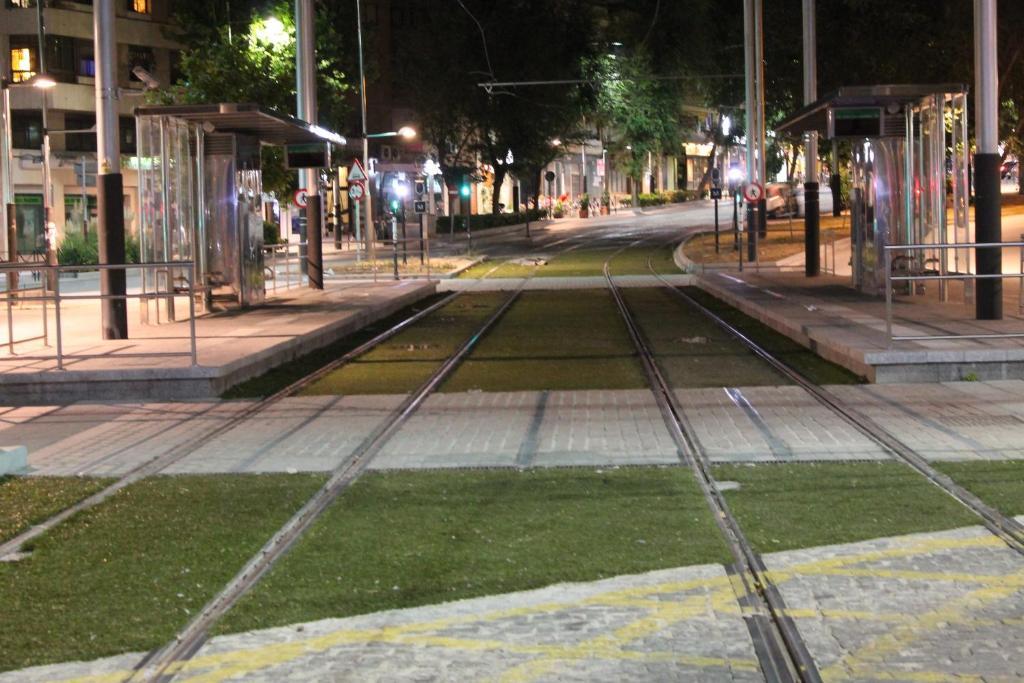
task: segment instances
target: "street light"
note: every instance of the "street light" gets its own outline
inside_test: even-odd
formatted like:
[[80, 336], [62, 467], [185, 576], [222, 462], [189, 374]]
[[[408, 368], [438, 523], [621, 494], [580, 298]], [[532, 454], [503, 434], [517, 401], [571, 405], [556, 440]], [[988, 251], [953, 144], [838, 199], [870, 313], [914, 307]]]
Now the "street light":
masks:
[[404, 139], [411, 139], [416, 137], [417, 133], [415, 129], [409, 126], [403, 126], [397, 131], [392, 131], [366, 135], [366, 139], [375, 139], [395, 137], [401, 137]]

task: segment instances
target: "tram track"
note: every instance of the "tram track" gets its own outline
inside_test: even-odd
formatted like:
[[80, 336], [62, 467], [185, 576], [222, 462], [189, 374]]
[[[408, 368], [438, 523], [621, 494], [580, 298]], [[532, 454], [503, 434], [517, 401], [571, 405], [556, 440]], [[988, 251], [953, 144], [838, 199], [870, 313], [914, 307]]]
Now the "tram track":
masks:
[[648, 267], [667, 289], [684, 302], [707, 317], [778, 372], [808, 393], [816, 401], [880, 447], [895, 460], [910, 467], [978, 517], [986, 528], [1017, 553], [1024, 555], [1024, 525], [994, 508], [933, 466], [919, 453], [855, 408], [848, 405], [829, 391], [819, 386], [795, 369], [773, 355], [748, 336], [667, 280], [653, 268], [653, 264], [648, 259]]
[[[261, 414], [282, 400], [291, 396], [370, 351], [431, 314], [443, 308], [465, 294], [473, 292], [471, 287], [450, 293], [426, 308], [404, 319], [336, 359], [329, 362], [270, 395], [258, 400], [210, 430], [202, 432], [169, 450], [135, 466], [105, 487], [28, 528], [0, 544], [0, 560], [17, 558], [28, 544], [78, 514], [93, 508], [109, 499], [123, 489], [151, 476], [158, 475], [195, 452], [200, 448]], [[551, 235], [556, 238], [544, 247], [570, 243], [562, 252], [578, 248], [583, 243], [571, 244], [586, 236], [580, 235], [561, 236]], [[482, 282], [514, 257], [503, 258], [478, 279]]]
[[760, 558], [754, 550], [730, 509], [711, 472], [711, 462], [659, 366], [654, 353], [612, 275], [610, 265], [617, 252], [605, 261], [603, 270], [610, 291], [640, 358], [643, 369], [667, 427], [677, 448], [681, 462], [691, 468], [735, 563], [729, 573], [763, 673], [768, 682], [799, 681], [803, 683], [816, 683], [822, 680], [817, 667], [792, 619], [786, 615], [781, 595], [770, 579]]
[[235, 576], [177, 635], [175, 639], [143, 660], [125, 681], [155, 681], [170, 680], [175, 668], [192, 657], [206, 641], [210, 628], [253, 587], [315, 522], [334, 500], [364, 472], [373, 458], [424, 402], [453, 372], [482, 338], [518, 299], [523, 289], [522, 284], [500, 305], [416, 391], [411, 394], [381, 423], [360, 444], [331, 474], [327, 482], [264, 545]]

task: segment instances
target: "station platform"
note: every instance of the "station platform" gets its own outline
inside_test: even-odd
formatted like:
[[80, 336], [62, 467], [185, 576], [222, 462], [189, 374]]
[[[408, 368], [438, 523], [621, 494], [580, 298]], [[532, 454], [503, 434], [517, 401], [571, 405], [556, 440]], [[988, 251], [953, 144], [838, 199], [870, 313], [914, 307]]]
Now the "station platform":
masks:
[[[93, 301], [69, 303], [62, 308], [64, 369], [57, 369], [53, 311], [50, 307], [50, 347], [40, 341], [17, 345], [13, 356], [5, 343], [0, 349], [0, 402], [6, 405], [65, 404], [81, 400], [170, 400], [211, 398], [282, 363], [326, 345], [437, 291], [435, 280], [327, 280], [324, 291], [296, 288], [281, 292], [261, 306], [196, 317], [197, 365], [191, 364], [188, 320], [157, 325], [141, 325], [137, 299], [129, 302], [129, 340], [102, 340], [98, 302]], [[42, 326], [40, 309], [19, 311], [15, 339], [38, 335]]]
[[[1024, 338], [956, 339], [887, 342], [885, 298], [860, 293], [851, 286], [849, 277], [824, 275], [808, 279], [803, 273], [763, 270], [705, 272], [696, 279], [699, 287], [838, 364], [876, 383], [1014, 379], [1024, 378]], [[996, 321], [974, 320], [974, 304], [965, 299], [961, 284], [951, 282], [948, 302], [940, 302], [934, 282], [923, 294], [895, 297], [893, 309], [893, 336], [928, 336], [1024, 333], [1024, 322], [1016, 282], [1004, 281], [1004, 319]]]

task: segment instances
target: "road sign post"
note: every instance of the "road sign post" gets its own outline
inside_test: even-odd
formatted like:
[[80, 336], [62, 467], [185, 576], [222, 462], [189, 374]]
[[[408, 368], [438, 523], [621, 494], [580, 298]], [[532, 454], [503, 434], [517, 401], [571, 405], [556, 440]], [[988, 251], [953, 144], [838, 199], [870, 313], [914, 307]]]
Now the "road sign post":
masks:
[[715, 247], [716, 254], [720, 253], [720, 239], [719, 216], [719, 201], [722, 195], [721, 184], [721, 177], [718, 167], [713, 167], [711, 170], [712, 186], [710, 194], [714, 202]]
[[747, 218], [748, 262], [758, 262], [758, 235], [762, 221], [759, 210], [765, 206], [764, 197], [764, 188], [759, 182], [748, 182], [744, 188], [744, 197], [748, 204]]

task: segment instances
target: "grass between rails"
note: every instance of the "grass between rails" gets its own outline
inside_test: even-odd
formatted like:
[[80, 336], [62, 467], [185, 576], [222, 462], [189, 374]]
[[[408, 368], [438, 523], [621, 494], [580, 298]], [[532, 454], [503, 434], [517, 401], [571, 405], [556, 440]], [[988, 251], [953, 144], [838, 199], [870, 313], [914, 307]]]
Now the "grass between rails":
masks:
[[[497, 263], [493, 261], [485, 261], [472, 267], [459, 276], [465, 278], [481, 278], [498, 265], [496, 270], [487, 277], [494, 278], [522, 278], [534, 274], [539, 277], [603, 277], [603, 266], [608, 257], [616, 253], [622, 245], [615, 246], [609, 245], [600, 247], [579, 249], [555, 255], [544, 266], [530, 266], [511, 262]], [[625, 250], [615, 256], [610, 267], [614, 275], [649, 275], [648, 258], [652, 257], [652, 263], [662, 273], [679, 272], [673, 260], [674, 245], [647, 246], [639, 245]]]
[[714, 466], [713, 475], [718, 481], [734, 481], [740, 483], [740, 489], [725, 492], [727, 502], [754, 547], [761, 553], [859, 541], [911, 533], [935, 531], [978, 524], [977, 518], [919, 474], [902, 464], [894, 462], [847, 463], [808, 463]]
[[100, 657], [124, 652], [150, 649], [169, 640], [241, 567], [286, 519], [324, 482], [320, 475], [205, 475], [150, 478], [126, 488], [101, 505], [80, 514], [36, 541], [33, 554], [20, 562], [0, 565], [0, 671], [47, 663]]
[[952, 478], [959, 484], [973, 493], [990, 505], [1007, 515], [1024, 515], [1024, 460], [1013, 461], [987, 461], [943, 462], [933, 463], [936, 468]]
[[398, 394], [411, 392], [421, 385], [440, 364], [449, 357], [509, 295], [501, 292], [489, 292], [463, 295], [369, 352], [322, 378], [302, 391], [302, 395], [343, 394]]
[[502, 278], [523, 278], [532, 275], [537, 267], [508, 261], [494, 260], [489, 259], [480, 262], [459, 274], [458, 278], [467, 279], [478, 279], [486, 276], [493, 279]]
[[610, 293], [604, 289], [592, 290], [525, 292], [442, 387], [441, 391], [452, 392], [473, 390], [498, 391], [611, 389], [644, 388], [646, 384], [631, 342]]
[[80, 501], [111, 483], [111, 479], [75, 477], [20, 477], [0, 477], [0, 543], [9, 540], [34, 524], [42, 521]]
[[219, 625], [220, 632], [231, 632], [534, 588], [565, 581], [582, 581], [684, 565], [728, 561], [728, 555], [690, 471], [684, 468], [634, 468], [618, 470], [583, 469], [467, 472], [399, 472], [367, 474], [338, 500], [293, 550]]
[[335, 342], [274, 368], [263, 374], [233, 387], [221, 396], [226, 399], [262, 398], [273, 394], [371, 339], [375, 336], [440, 300], [445, 295], [436, 295], [424, 299]]
[[787, 384], [787, 380], [700, 312], [688, 306], [663, 288], [622, 289], [624, 297], [652, 348], [671, 386], [678, 388], [737, 386], [765, 386]]
[[683, 290], [691, 297], [746, 335], [767, 351], [817, 384], [860, 384], [865, 380], [846, 369], [822, 358], [805, 347], [696, 287], [688, 287]]

